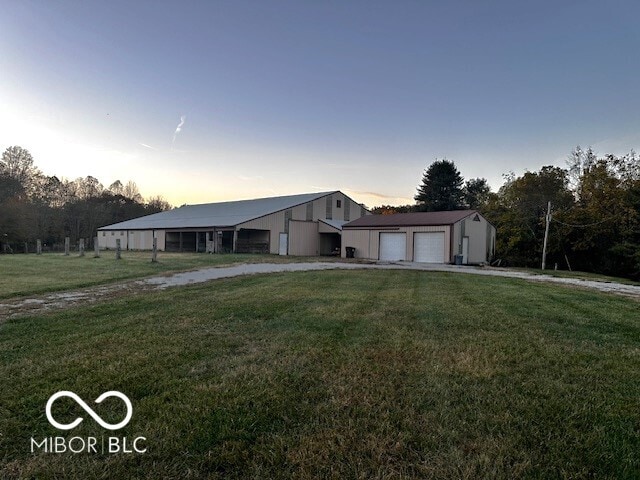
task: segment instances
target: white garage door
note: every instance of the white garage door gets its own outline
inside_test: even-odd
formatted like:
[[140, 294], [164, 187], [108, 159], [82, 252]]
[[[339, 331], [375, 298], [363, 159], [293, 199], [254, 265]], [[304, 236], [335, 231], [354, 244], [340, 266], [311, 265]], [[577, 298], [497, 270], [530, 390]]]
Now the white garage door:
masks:
[[389, 261], [406, 260], [406, 233], [380, 233], [380, 238], [379, 259], [382, 260]]
[[445, 237], [444, 232], [422, 232], [414, 234], [414, 262], [435, 263], [444, 263]]

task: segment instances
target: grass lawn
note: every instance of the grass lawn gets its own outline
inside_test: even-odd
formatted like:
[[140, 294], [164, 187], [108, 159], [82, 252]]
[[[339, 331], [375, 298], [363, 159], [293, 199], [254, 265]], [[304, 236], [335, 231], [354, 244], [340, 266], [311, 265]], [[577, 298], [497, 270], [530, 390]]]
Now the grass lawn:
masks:
[[[170, 253], [158, 252], [158, 263], [151, 263], [151, 252], [123, 252], [121, 260], [115, 260], [115, 251], [101, 251], [101, 258], [93, 258], [93, 252], [88, 252], [84, 258], [76, 255], [66, 256], [59, 254], [0, 255], [0, 299], [58, 291], [109, 283], [121, 280], [131, 279], [169, 272], [242, 263], [287, 262], [309, 261], [310, 257], [284, 257], [275, 255], [235, 254], [219, 254], [213, 255], [190, 253]], [[311, 260], [335, 261], [337, 257], [311, 257]]]
[[[383, 478], [491, 479], [534, 478], [640, 478], [640, 331], [638, 303], [621, 297], [512, 279], [413, 271], [324, 271], [244, 277], [138, 296], [32, 318], [15, 319], [0, 325], [0, 478], [242, 479]], [[111, 436], [74, 403], [60, 400], [55, 415], [59, 422], [85, 417], [80, 426], [66, 433], [52, 428], [44, 414], [46, 400], [59, 389], [75, 391], [104, 418], [117, 422], [123, 417], [119, 401], [95, 405], [92, 400], [107, 390], [120, 390], [134, 403], [132, 421], [115, 435], [147, 438], [146, 454], [110, 455], [30, 453], [30, 436]]]

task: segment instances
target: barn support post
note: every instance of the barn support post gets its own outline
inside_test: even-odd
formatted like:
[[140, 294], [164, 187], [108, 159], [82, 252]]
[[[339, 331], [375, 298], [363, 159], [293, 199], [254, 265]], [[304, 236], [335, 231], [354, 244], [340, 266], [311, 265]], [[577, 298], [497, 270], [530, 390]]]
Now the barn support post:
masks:
[[181, 232], [179, 232], [179, 252], [182, 252], [183, 250], [183, 233]]
[[94, 258], [98, 258], [100, 257], [99, 248], [99, 241], [98, 237], [95, 237], [94, 242]]
[[70, 246], [70, 237], [65, 237], [64, 251], [64, 255], [67, 256], [69, 256]]
[[116, 260], [122, 259], [121, 258], [121, 241], [120, 239], [116, 239]]

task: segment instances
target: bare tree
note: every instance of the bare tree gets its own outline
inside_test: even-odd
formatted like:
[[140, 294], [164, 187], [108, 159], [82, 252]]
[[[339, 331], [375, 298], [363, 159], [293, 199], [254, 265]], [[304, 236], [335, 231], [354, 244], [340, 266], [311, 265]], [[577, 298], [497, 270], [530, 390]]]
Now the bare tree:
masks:
[[34, 194], [39, 180], [42, 175], [38, 168], [34, 165], [34, 161], [29, 151], [19, 146], [13, 146], [7, 148], [3, 153], [0, 162], [0, 173], [16, 180], [23, 186], [25, 192], [30, 196]]
[[135, 182], [130, 180], [124, 187], [122, 195], [134, 201], [142, 203], [143, 199]]

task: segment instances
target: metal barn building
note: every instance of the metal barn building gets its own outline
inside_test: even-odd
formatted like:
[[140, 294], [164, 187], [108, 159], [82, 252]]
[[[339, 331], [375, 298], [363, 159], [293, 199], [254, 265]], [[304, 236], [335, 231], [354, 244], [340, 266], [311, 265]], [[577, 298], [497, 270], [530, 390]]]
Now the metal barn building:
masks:
[[369, 213], [363, 205], [357, 203], [340, 191], [327, 192], [265, 198], [259, 199], [183, 206], [175, 209], [130, 220], [99, 228], [97, 234], [100, 248], [114, 249], [119, 238], [122, 250], [150, 250], [156, 237], [158, 250], [175, 252], [266, 253], [289, 255], [320, 255], [339, 254], [341, 246], [342, 225]]
[[432, 263], [455, 263], [455, 256], [460, 255], [463, 264], [477, 264], [488, 263], [494, 255], [495, 248], [496, 228], [475, 210], [406, 213], [389, 215], [372, 215], [360, 218], [343, 225], [342, 244], [342, 257], [346, 256], [346, 247], [355, 248], [355, 257], [386, 261], [408, 261]]

